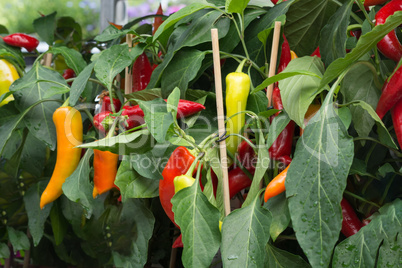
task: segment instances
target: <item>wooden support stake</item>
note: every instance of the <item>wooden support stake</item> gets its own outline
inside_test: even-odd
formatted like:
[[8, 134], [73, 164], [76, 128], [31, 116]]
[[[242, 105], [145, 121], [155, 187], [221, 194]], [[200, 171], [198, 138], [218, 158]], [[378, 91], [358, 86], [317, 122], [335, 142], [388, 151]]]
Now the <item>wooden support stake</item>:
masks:
[[52, 58], [52, 53], [47, 53], [46, 55], [45, 53], [42, 63], [42, 65], [49, 67], [51, 66]]
[[[274, 28], [274, 34], [272, 44], [271, 55], [268, 78], [269, 77], [271, 77], [275, 75], [276, 67], [278, 52], [279, 40], [280, 36], [281, 22], [276, 20]], [[269, 108], [272, 104], [272, 100], [273, 84], [270, 84], [267, 90], [268, 106]]]
[[[125, 94], [130, 94], [132, 91], [132, 74], [129, 67], [126, 67], [125, 72]], [[126, 42], [128, 45], [130, 49], [129, 49], [131, 52], [132, 44], [132, 34], [127, 34], [126, 37]], [[126, 101], [127, 101], [126, 97], [125, 100]]]
[[[219, 48], [218, 29], [211, 29], [212, 44], [213, 54], [214, 72], [215, 84], [216, 97], [217, 111], [218, 120], [219, 136], [221, 137], [226, 134], [225, 125], [224, 119], [225, 121], [223, 102], [222, 82], [221, 77], [220, 55]], [[223, 174], [223, 187], [224, 201], [225, 215], [227, 215], [231, 212], [230, 205], [230, 198], [228, 176], [228, 163], [226, 147], [226, 141], [222, 140], [219, 144], [220, 150], [220, 155]]]

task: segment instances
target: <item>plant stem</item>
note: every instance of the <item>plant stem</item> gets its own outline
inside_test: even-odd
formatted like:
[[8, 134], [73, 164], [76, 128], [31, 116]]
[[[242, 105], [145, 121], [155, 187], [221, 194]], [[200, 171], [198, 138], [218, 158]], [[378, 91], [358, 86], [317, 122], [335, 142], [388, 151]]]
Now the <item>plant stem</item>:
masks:
[[381, 206], [373, 202], [367, 200], [362, 197], [359, 196], [351, 192], [345, 190], [344, 193], [355, 198], [356, 199], [357, 199], [363, 202], [374, 206], [378, 208], [382, 207]]
[[401, 155], [399, 151], [399, 150], [396, 149], [385, 144], [384, 144], [381, 142], [371, 137], [357, 137], [353, 139], [354, 141], [365, 140], [372, 141], [383, 146], [384, 147], [385, 147], [390, 150], [394, 151], [398, 156], [399, 157], [401, 157]]

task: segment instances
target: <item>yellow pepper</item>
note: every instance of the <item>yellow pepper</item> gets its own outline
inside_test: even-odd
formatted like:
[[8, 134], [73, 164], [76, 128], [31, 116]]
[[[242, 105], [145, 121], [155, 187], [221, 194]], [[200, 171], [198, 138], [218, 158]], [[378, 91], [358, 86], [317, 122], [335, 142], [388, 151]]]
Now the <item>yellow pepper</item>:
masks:
[[[16, 69], [11, 63], [4, 59], [0, 59], [0, 96], [8, 92], [9, 92], [9, 88], [12, 83], [16, 80], [20, 78]], [[14, 96], [10, 95], [0, 103], [0, 107], [14, 100]]]
[[195, 180], [194, 178], [188, 175], [184, 174], [184, 175], [177, 176], [175, 177], [173, 182], [174, 184], [175, 193], [176, 193], [181, 190], [188, 187], [192, 186]]
[[[226, 77], [226, 114], [227, 118], [233, 116], [232, 118], [228, 119], [226, 127], [227, 134], [238, 134], [244, 126], [245, 122], [245, 114], [243, 113], [235, 115], [237, 112], [245, 111], [251, 83], [248, 75], [242, 72], [243, 67], [245, 60], [238, 66], [236, 71], [228, 74]], [[236, 136], [230, 136], [226, 141], [228, 151], [234, 155], [237, 150], [237, 148], [241, 141], [241, 138]]]

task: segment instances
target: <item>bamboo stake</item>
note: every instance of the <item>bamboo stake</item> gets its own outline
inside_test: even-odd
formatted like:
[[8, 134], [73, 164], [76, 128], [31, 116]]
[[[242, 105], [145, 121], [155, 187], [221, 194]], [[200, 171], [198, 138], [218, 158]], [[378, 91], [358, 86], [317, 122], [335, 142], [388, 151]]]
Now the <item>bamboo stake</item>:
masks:
[[[278, 53], [278, 48], [279, 44], [280, 32], [281, 24], [280, 20], [275, 22], [274, 30], [274, 34], [272, 44], [271, 55], [268, 78], [269, 77], [271, 77], [275, 75], [276, 66]], [[270, 84], [267, 90], [268, 106], [269, 108], [272, 104], [272, 100], [273, 84]]]
[[43, 59], [42, 64], [43, 65], [47, 67], [50, 67], [51, 66], [52, 58], [52, 53], [49, 53], [45, 54]]
[[[130, 94], [132, 90], [132, 74], [129, 70], [131, 69], [128, 67], [126, 67], [125, 72], [125, 94]], [[132, 34], [127, 34], [126, 37], [126, 42], [128, 45], [130, 49], [129, 49], [131, 52], [132, 44]], [[125, 100], [126, 101], [127, 101], [126, 97]]]
[[[213, 51], [214, 73], [215, 83], [216, 99], [218, 120], [219, 136], [221, 137], [226, 134], [225, 128], [223, 102], [222, 83], [221, 78], [221, 74], [220, 57], [219, 48], [218, 29], [211, 29], [212, 47]], [[229, 214], [231, 210], [230, 205], [230, 198], [228, 176], [228, 163], [226, 147], [226, 141], [222, 140], [219, 144], [220, 150], [221, 163], [223, 172], [223, 187], [224, 201], [225, 215]]]

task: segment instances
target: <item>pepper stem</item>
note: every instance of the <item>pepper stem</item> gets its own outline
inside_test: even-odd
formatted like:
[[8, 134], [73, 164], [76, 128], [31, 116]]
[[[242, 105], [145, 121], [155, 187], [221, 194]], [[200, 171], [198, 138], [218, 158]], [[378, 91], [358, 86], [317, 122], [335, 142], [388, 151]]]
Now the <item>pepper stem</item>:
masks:
[[247, 60], [248, 59], [243, 59], [242, 61], [237, 68], [235, 72], [237, 73], [241, 73], [245, 63]]
[[198, 163], [198, 162], [205, 154], [204, 152], [200, 152], [195, 159], [188, 170], [185, 175], [187, 176], [191, 176], [192, 178], [192, 175]]
[[69, 106], [69, 96], [62, 105], [61, 107], [65, 107]]

